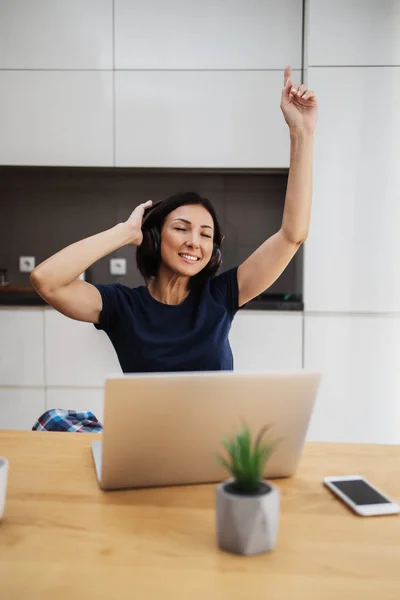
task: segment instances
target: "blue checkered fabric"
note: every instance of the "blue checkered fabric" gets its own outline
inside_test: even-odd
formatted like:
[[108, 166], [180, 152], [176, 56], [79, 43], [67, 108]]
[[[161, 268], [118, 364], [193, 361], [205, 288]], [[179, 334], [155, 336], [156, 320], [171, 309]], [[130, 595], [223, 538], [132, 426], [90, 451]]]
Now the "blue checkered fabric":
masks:
[[102, 432], [102, 425], [91, 411], [84, 411], [78, 412], [73, 410], [55, 409], [51, 409], [42, 414], [32, 427], [32, 430], [39, 431], [70, 432], [77, 432], [98, 433]]

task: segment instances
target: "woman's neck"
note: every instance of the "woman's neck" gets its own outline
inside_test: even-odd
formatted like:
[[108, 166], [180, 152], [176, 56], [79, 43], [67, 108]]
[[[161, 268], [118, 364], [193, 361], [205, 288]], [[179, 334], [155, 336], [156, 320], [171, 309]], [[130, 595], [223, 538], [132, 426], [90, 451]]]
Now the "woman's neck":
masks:
[[148, 287], [149, 292], [154, 299], [164, 304], [171, 305], [179, 305], [186, 299], [189, 294], [188, 286], [190, 278], [171, 274], [160, 272], [157, 277], [151, 281]]

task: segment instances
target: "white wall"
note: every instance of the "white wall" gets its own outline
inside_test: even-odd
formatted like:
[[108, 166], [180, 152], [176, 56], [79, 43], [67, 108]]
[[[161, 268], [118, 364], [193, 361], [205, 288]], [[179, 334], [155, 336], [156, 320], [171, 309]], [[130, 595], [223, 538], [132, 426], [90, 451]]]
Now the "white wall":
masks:
[[305, 349], [304, 364], [306, 368], [322, 370], [324, 376], [317, 406], [310, 430], [310, 439], [325, 440], [387, 442], [400, 443], [399, 377], [400, 333], [400, 239], [398, 234], [400, 223], [400, 152], [398, 142], [400, 131], [399, 95], [400, 87], [400, 3], [392, 1], [341, 0], [337, 1], [311, 0], [308, 4], [307, 56], [308, 60], [307, 81], [310, 88], [316, 90], [320, 104], [319, 120], [315, 138], [314, 193], [311, 229], [305, 248]]

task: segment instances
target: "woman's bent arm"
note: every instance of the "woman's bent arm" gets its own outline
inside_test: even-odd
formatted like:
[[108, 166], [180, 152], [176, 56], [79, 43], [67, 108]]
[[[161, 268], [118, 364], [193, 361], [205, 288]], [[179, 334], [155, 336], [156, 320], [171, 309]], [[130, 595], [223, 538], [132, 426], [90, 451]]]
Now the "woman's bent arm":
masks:
[[63, 314], [76, 320], [97, 323], [102, 309], [102, 298], [96, 287], [77, 278], [89, 267], [100, 259], [125, 245], [132, 243], [132, 235], [125, 223], [119, 223], [115, 227], [79, 241], [66, 247], [41, 263], [32, 271], [30, 278], [32, 286], [43, 299], [54, 308]]

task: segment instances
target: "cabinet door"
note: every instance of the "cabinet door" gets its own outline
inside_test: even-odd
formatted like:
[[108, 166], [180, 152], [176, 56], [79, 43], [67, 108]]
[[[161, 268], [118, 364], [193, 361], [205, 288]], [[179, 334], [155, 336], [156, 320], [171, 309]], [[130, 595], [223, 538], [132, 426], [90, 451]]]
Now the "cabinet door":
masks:
[[91, 411], [99, 421], [103, 425], [104, 403], [104, 388], [96, 388], [50, 387], [46, 389], [46, 410], [53, 409], [61, 409], [79, 411]]
[[113, 166], [113, 99], [112, 72], [90, 71], [0, 71], [0, 164], [13, 165], [84, 166]]
[[0, 386], [44, 386], [44, 357], [43, 308], [0, 308]]
[[322, 380], [308, 435], [308, 440], [319, 441], [400, 444], [400, 372], [399, 368], [400, 344], [400, 317], [376, 316], [341, 316], [305, 315], [305, 369], [321, 371]]
[[48, 387], [103, 387], [106, 377], [111, 374], [122, 373], [113, 346], [104, 332], [96, 330], [92, 324], [72, 320], [52, 309], [45, 309], [45, 350], [46, 382]]
[[400, 3], [396, 0], [379, 1], [375, 0], [309, 0], [308, 5], [308, 62], [310, 66], [319, 66], [396, 65], [400, 65]]
[[300, 369], [302, 365], [302, 313], [269, 312], [261, 311], [242, 311], [237, 314], [232, 325], [230, 341], [234, 357], [235, 370], [283, 370]]
[[400, 312], [400, 271], [399, 267], [400, 245], [399, 227], [400, 221], [400, 153], [398, 141], [400, 137], [400, 113], [398, 109], [400, 92], [400, 67], [369, 68], [309, 68], [309, 86], [317, 92], [321, 108], [315, 141], [313, 208], [309, 235], [305, 247], [305, 278], [304, 295], [306, 311], [379, 312]]
[[[125, 71], [116, 73], [116, 166], [157, 167], [227, 167], [246, 168], [289, 167], [289, 132], [280, 109], [280, 101], [283, 82], [283, 71], [174, 71]], [[292, 76], [298, 78], [299, 72]]]
[[0, 69], [111, 69], [113, 65], [113, 0], [42, 0], [38, 1], [26, 0], [0, 0]]
[[26, 387], [4, 388], [0, 388], [0, 429], [21, 430], [31, 430], [36, 421], [45, 411], [45, 392], [44, 388], [32, 388]]
[[161, 0], [115, 0], [115, 69], [283, 69], [286, 63], [297, 69], [301, 68], [302, 20], [302, 0], [255, 0], [220, 2], [213, 0], [171, 0], [167, 2]]

